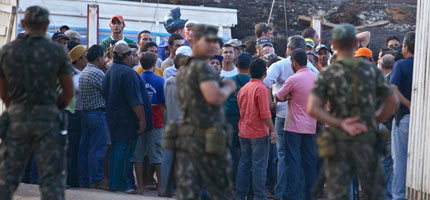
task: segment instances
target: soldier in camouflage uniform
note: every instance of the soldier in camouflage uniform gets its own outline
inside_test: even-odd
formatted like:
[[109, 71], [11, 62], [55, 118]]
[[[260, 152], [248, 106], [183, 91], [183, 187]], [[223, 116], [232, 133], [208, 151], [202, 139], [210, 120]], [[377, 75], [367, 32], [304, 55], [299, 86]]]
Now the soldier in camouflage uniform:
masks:
[[[62, 134], [65, 127], [61, 122], [60, 110], [69, 104], [73, 96], [72, 67], [64, 47], [44, 37], [49, 23], [49, 12], [45, 9], [37, 6], [33, 6], [26, 9], [25, 17], [21, 22], [25, 31], [25, 36], [5, 45], [0, 51], [0, 91], [2, 100], [6, 105], [9, 118], [9, 124], [0, 147], [0, 200], [11, 200], [14, 192], [17, 188], [24, 171], [25, 166], [33, 151], [39, 171], [41, 195], [41, 200], [59, 200], [64, 199], [64, 194], [66, 177], [65, 168], [66, 157], [65, 153], [66, 141], [66, 136]], [[57, 89], [58, 81], [62, 88], [62, 93], [58, 96]]]
[[[326, 188], [328, 200], [343, 200], [349, 198], [349, 190], [352, 176], [357, 174], [366, 197], [371, 200], [384, 199], [384, 181], [379, 158], [381, 154], [381, 136], [377, 129], [377, 124], [387, 119], [398, 106], [398, 99], [384, 79], [382, 72], [374, 65], [360, 58], [353, 58], [352, 56], [357, 45], [356, 32], [355, 28], [349, 24], [343, 24], [333, 28], [332, 41], [334, 47], [338, 52], [338, 59], [319, 74], [308, 102], [308, 112], [318, 120], [330, 125], [318, 140], [319, 152], [324, 159], [324, 174], [326, 178]], [[383, 99], [383, 104], [377, 112], [374, 108], [378, 97]], [[329, 113], [322, 109], [321, 105], [328, 100], [330, 105]]]
[[183, 122], [179, 129], [179, 133], [176, 143], [176, 152], [175, 167], [177, 186], [177, 198], [181, 200], [187, 199], [192, 200], [199, 199], [202, 191], [202, 186], [208, 190], [212, 200], [225, 199], [233, 199], [231, 176], [231, 157], [227, 148], [227, 134], [223, 127], [225, 124], [225, 116], [223, 108], [223, 102], [236, 90], [236, 84], [231, 80], [227, 80], [222, 82], [213, 67], [208, 64], [208, 59], [216, 53], [217, 33], [217, 28], [205, 25], [196, 25], [193, 29], [194, 32], [193, 53], [192, 57], [184, 61], [184, 65], [178, 71], [176, 83], [180, 108], [183, 114]]

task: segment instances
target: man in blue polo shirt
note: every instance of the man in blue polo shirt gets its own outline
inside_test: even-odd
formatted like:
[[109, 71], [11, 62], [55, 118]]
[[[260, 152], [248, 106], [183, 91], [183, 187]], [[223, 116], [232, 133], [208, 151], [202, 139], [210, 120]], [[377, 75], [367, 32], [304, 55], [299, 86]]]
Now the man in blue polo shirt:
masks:
[[132, 69], [134, 61], [131, 55], [132, 52], [128, 45], [120, 43], [114, 47], [114, 63], [107, 72], [103, 84], [103, 93], [106, 100], [106, 116], [112, 143], [110, 155], [110, 169], [109, 184], [110, 190], [128, 193], [135, 192], [129, 186], [129, 180], [128, 176], [130, 167], [130, 160], [134, 153], [138, 134], [142, 134], [147, 131], [153, 129], [151, 107], [148, 95], [145, 88], [145, 83], [137, 73]]
[[402, 53], [405, 59], [396, 62], [392, 70], [390, 82], [400, 100], [401, 104], [398, 110], [395, 112], [392, 129], [392, 145], [393, 169], [393, 176], [392, 195], [394, 200], [406, 200], [406, 171], [407, 163], [408, 141], [410, 113], [413, 70], [415, 38], [415, 32], [410, 32], [406, 34], [403, 42]]

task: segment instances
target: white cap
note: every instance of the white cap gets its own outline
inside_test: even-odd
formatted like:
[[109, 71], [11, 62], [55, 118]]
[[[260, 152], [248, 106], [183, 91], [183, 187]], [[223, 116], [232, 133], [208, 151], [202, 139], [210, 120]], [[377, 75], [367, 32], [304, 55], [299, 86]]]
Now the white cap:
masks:
[[189, 21], [186, 22], [184, 27], [186, 27], [192, 25], [192, 26], [198, 24], [194, 21], [189, 20]]
[[183, 46], [179, 47], [176, 51], [176, 55], [180, 55], [181, 54], [187, 56], [191, 56], [192, 50], [189, 46]]

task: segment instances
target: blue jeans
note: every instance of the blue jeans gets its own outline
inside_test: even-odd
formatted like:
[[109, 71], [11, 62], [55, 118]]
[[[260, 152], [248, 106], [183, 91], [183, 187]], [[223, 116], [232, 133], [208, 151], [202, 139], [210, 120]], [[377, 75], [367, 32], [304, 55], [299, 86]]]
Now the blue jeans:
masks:
[[[392, 200], [392, 190], [393, 170], [393, 161], [391, 153], [391, 140], [387, 146], [387, 155], [381, 158], [383, 171], [384, 173], [384, 180], [386, 184], [386, 200]], [[379, 127], [380, 130], [387, 130], [386, 126], [384, 124], [380, 124]]]
[[236, 180], [236, 197], [240, 200], [244, 200], [248, 194], [250, 188], [251, 182], [251, 176], [252, 178], [252, 184], [254, 195], [254, 200], [266, 199], [265, 185], [266, 179], [266, 172], [268, 160], [269, 146], [269, 136], [264, 136], [266, 137], [252, 139], [240, 138], [241, 151], [241, 155], [238, 168]]
[[133, 138], [129, 139], [120, 139], [112, 140], [112, 144], [111, 149], [109, 161], [109, 184], [110, 190], [117, 191], [127, 190], [130, 186], [130, 182], [129, 175], [130, 171], [131, 159], [134, 153], [136, 145], [137, 138]]
[[67, 126], [68, 133], [67, 135], [69, 143], [68, 142], [67, 157], [67, 185], [71, 187], [79, 187], [79, 164], [78, 166], [79, 161], [78, 157], [80, 145], [81, 136], [82, 132], [81, 123], [81, 111], [76, 110], [74, 114], [67, 112], [68, 116], [68, 128]]
[[396, 125], [396, 119], [393, 120], [392, 133], [392, 141], [391, 145], [392, 149], [393, 167], [392, 194], [394, 200], [406, 200], [406, 171], [407, 163], [408, 141], [409, 127], [410, 115], [405, 115], [400, 121], [399, 126]]
[[108, 130], [105, 112], [103, 111], [83, 111], [82, 114], [82, 133], [80, 142], [80, 146], [78, 155], [79, 177], [79, 184], [82, 186], [87, 186], [103, 180], [104, 174], [103, 168], [107, 149], [107, 144]]
[[266, 189], [269, 190], [274, 190], [274, 188], [276, 183], [277, 161], [277, 149], [276, 144], [271, 144], [270, 142], [269, 147], [269, 154], [267, 172], [266, 185]]
[[168, 150], [163, 150], [163, 154], [161, 166], [161, 194], [170, 196], [173, 192], [174, 179], [174, 175], [172, 174], [173, 170], [172, 171], [174, 159], [174, 151]]
[[232, 144], [230, 147], [230, 151], [232, 159], [232, 180], [234, 184], [235, 182], [235, 180], [237, 172], [238, 164], [240, 156], [240, 145], [238, 133], [239, 133], [238, 125], [240, 118], [240, 116], [227, 116], [226, 120], [232, 127]]
[[277, 183], [275, 187], [275, 197], [281, 199], [288, 197], [286, 193], [287, 189], [287, 170], [285, 154], [286, 146], [285, 139], [285, 135], [284, 128], [285, 118], [276, 117], [275, 122], [275, 127], [277, 135], [276, 142], [278, 159], [277, 168]]
[[288, 184], [287, 189], [287, 198], [297, 200], [312, 199], [311, 192], [312, 187], [313, 187], [317, 177], [317, 155], [316, 136], [308, 134], [301, 134], [285, 131], [285, 141], [287, 145], [285, 157], [287, 161], [287, 182], [292, 184]]

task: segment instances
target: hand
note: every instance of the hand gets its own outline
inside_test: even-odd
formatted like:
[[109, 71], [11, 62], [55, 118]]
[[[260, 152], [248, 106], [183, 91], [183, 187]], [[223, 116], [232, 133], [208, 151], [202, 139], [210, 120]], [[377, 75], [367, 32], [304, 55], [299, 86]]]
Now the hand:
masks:
[[223, 85], [226, 86], [230, 86], [232, 89], [232, 91], [235, 91], [237, 87], [236, 82], [231, 79], [224, 79], [223, 81]]
[[146, 122], [144, 121], [139, 121], [139, 127], [138, 134], [141, 134], [145, 132], [146, 128]]
[[287, 94], [287, 95], [284, 99], [284, 101], [290, 100], [292, 97], [292, 95], [291, 94]]
[[367, 131], [367, 127], [364, 125], [358, 122], [359, 121], [359, 117], [349, 117], [351, 118], [347, 118], [342, 121], [340, 127], [346, 132], [350, 135], [353, 136], [361, 134], [362, 132], [366, 132]]
[[270, 110], [272, 113], [276, 113], [276, 108], [277, 102], [271, 102], [270, 105]]
[[270, 140], [272, 144], [276, 144], [276, 131], [271, 131], [270, 134]]

